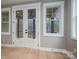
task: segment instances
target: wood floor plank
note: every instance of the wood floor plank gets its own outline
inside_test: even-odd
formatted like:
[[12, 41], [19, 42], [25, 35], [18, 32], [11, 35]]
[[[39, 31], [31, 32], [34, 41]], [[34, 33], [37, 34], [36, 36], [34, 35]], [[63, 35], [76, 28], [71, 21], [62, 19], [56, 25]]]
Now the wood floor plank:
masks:
[[52, 52], [42, 51], [34, 49], [26, 48], [1, 48], [1, 59], [69, 59], [67, 55], [63, 53], [59, 52]]

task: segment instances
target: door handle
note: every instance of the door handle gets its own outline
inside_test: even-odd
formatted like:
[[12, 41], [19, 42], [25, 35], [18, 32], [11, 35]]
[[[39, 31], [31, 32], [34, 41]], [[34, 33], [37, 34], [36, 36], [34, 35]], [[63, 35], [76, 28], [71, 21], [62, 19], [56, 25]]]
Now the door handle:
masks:
[[27, 33], [27, 29], [25, 29], [25, 33]]
[[25, 33], [27, 33], [26, 31]]

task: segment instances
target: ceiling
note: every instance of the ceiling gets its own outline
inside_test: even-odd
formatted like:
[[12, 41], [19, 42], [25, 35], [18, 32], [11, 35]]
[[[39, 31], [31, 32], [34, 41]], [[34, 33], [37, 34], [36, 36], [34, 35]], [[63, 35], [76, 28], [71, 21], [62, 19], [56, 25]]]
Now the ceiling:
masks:
[[20, 4], [24, 4], [30, 2], [38, 2], [43, 1], [41, 2], [46, 1], [51, 1], [49, 2], [56, 1], [64, 1], [62, 0], [1, 0], [1, 6], [4, 7], [15, 5]]
[[3, 6], [10, 5], [23, 3], [33, 1], [38, 1], [36, 0], [1, 0], [1, 5]]

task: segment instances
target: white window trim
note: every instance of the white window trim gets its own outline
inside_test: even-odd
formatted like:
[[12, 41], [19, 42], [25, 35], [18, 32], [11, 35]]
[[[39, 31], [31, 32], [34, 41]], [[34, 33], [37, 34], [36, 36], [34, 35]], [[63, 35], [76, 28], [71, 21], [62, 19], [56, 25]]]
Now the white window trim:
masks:
[[[44, 16], [43, 19], [43, 35], [46, 36], [50, 36], [63, 37], [64, 35], [64, 1], [60, 1], [60, 2], [46, 3], [44, 3], [43, 6], [44, 10], [42, 11], [44, 12], [43, 15]], [[55, 7], [59, 5], [61, 5], [61, 10], [62, 14], [61, 12], [61, 18], [59, 28], [59, 33], [46, 33], [46, 23], [45, 25], [46, 21], [45, 22], [46, 15], [45, 17], [46, 13], [46, 7]]]
[[8, 11], [9, 11], [9, 31], [7, 32], [1, 32], [1, 34], [10, 34], [10, 25], [11, 15], [10, 8], [3, 8], [2, 7], [1, 12]]
[[[72, 0], [71, 3], [71, 39], [77, 40], [77, 36], [75, 35], [78, 33], [74, 33], [74, 28], [73, 30], [74, 26], [73, 28], [74, 24], [73, 26], [74, 19], [74, 16], [73, 12], [74, 14], [73, 10], [74, 12], [73, 8], [73, 4], [74, 0]], [[78, 15], [75, 16], [76, 18], [77, 16]]]

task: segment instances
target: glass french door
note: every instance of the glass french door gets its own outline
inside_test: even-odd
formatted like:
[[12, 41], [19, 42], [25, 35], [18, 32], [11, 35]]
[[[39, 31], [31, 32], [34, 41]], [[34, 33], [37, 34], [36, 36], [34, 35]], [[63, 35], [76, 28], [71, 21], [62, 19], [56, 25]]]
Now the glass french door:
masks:
[[[35, 39], [36, 36], [36, 32], [35, 29], [36, 29], [36, 9], [29, 9], [25, 11], [27, 12], [27, 16], [26, 15], [23, 16], [23, 10], [18, 10], [16, 11], [16, 36], [18, 39], [22, 39], [24, 37], [24, 35], [29, 38], [31, 38], [31, 39]], [[24, 16], [28, 18], [24, 19]], [[23, 35], [23, 34], [25, 34]]]
[[15, 45], [23, 47], [37, 47], [38, 43], [38, 42], [39, 38], [38, 40], [39, 36], [39, 32], [38, 34], [39, 30], [39, 21], [38, 23], [39, 17], [38, 18], [39, 14], [37, 13], [39, 13], [39, 9], [34, 7], [35, 8], [31, 7], [33, 8], [29, 7], [31, 8], [27, 7], [29, 8], [14, 8], [13, 11], [14, 11], [13, 16], [13, 21], [12, 19], [13, 24], [11, 25], [13, 25], [12, 29], [13, 27], [12, 31], [13, 33], [12, 37], [14, 38], [13, 41]]

